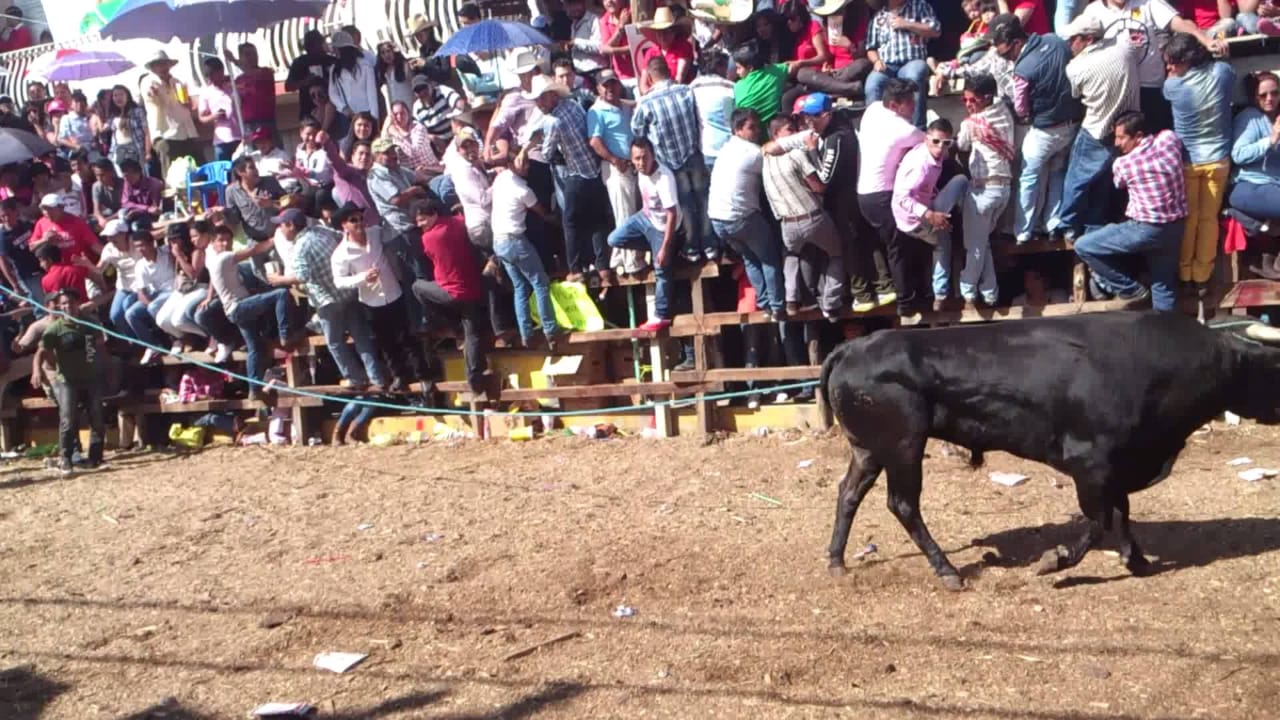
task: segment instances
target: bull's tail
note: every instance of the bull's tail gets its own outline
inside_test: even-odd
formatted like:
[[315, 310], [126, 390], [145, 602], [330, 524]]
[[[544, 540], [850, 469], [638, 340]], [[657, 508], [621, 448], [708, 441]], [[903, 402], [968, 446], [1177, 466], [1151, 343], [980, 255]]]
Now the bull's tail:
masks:
[[833, 404], [829, 387], [830, 378], [834, 368], [844, 357], [848, 352], [851, 344], [846, 342], [835, 348], [825, 359], [822, 365], [817, 390], [822, 402], [834, 416], [836, 408]]

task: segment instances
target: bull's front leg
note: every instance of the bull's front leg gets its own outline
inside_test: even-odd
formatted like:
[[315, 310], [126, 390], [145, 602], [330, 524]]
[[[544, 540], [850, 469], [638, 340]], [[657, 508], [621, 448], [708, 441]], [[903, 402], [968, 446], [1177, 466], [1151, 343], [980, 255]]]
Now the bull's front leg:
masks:
[[899, 520], [917, 546], [925, 555], [934, 571], [948, 590], [958, 591], [964, 589], [964, 583], [958, 572], [932, 537], [923, 520], [919, 505], [922, 482], [922, 471], [920, 460], [907, 465], [888, 468], [888, 504], [891, 511]]
[[855, 445], [848, 469], [840, 484], [835, 519], [829, 553], [829, 573], [834, 577], [842, 577], [847, 571], [844, 558], [853, 520], [859, 506], [867, 493], [874, 484], [882, 469], [874, 459], [869, 451]]
[[1074, 567], [1081, 561], [1088, 550], [1100, 541], [1111, 510], [1111, 503], [1107, 501], [1105, 481], [1096, 481], [1086, 478], [1076, 478], [1075, 482], [1079, 505], [1087, 523], [1086, 531], [1078, 541], [1068, 546], [1059, 546], [1045, 552], [1036, 568], [1036, 574], [1044, 575]]

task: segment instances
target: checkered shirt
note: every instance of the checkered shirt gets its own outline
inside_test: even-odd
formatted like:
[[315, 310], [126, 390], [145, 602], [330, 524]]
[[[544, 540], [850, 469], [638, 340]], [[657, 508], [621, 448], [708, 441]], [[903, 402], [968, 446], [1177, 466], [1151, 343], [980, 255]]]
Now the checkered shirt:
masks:
[[543, 122], [544, 137], [542, 149], [544, 157], [549, 159], [555, 157], [557, 149], [564, 160], [563, 171], [568, 174], [584, 178], [598, 177], [600, 170], [600, 159], [589, 147], [586, 134], [587, 124], [586, 113], [581, 104], [570, 98], [565, 98], [560, 101]]
[[[892, 14], [887, 7], [875, 13], [869, 24], [866, 45], [867, 50], [876, 50], [881, 61], [888, 65], [899, 66], [913, 60], [924, 60], [927, 55], [926, 40], [912, 31], [892, 29], [891, 22]], [[925, 0], [908, 0], [897, 14], [909, 21], [927, 24], [935, 30], [941, 30], [940, 23], [931, 5]]]
[[1183, 165], [1182, 144], [1173, 131], [1165, 130], [1152, 137], [1145, 137], [1133, 151], [1114, 160], [1113, 172], [1116, 188], [1129, 190], [1129, 201], [1126, 213], [1131, 220], [1156, 224], [1168, 223], [1184, 219], [1188, 214]]
[[331, 263], [331, 258], [335, 249], [342, 240], [341, 234], [334, 230], [320, 226], [309, 226], [302, 231], [296, 241], [295, 247], [294, 274], [305, 283], [307, 294], [313, 308], [318, 309], [336, 302], [351, 302], [356, 300], [355, 290], [343, 290], [336, 287], [333, 278]]
[[641, 97], [632, 117], [633, 136], [647, 138], [654, 144], [656, 159], [660, 165], [672, 171], [679, 171], [700, 149], [700, 122], [693, 93], [689, 86], [667, 82], [655, 84], [648, 94]]
[[822, 209], [822, 198], [814, 193], [804, 179], [810, 175], [816, 175], [818, 171], [809, 152], [803, 149], [794, 149], [781, 156], [764, 155], [762, 179], [766, 195], [775, 216], [783, 220], [808, 216]]

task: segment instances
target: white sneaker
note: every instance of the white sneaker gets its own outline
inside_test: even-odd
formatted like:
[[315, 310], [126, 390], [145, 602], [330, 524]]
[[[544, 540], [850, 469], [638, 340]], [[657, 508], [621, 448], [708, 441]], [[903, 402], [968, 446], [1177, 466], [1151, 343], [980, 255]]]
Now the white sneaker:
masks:
[[146, 365], [150, 364], [153, 359], [155, 355], [154, 351], [148, 348], [144, 353], [139, 364]]
[[215, 364], [223, 363], [229, 360], [232, 354], [232, 351], [230, 347], [224, 343], [218, 343], [216, 352], [213, 360]]

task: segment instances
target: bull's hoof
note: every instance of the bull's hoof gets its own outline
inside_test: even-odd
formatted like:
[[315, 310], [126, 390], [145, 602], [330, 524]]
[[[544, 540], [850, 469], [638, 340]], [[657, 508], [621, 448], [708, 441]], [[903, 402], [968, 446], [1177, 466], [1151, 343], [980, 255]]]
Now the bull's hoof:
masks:
[[828, 571], [829, 575], [833, 578], [843, 578], [848, 574], [848, 570], [843, 562], [834, 562], [829, 566]]
[[1067, 553], [1066, 548], [1059, 546], [1044, 553], [1036, 567], [1035, 571], [1037, 575], [1045, 575], [1057, 572], [1063, 568]]
[[1154, 567], [1141, 553], [1128, 558], [1125, 563], [1126, 567], [1131, 574], [1137, 577], [1142, 577], [1154, 574]]
[[962, 591], [966, 589], [966, 585], [963, 579], [957, 574], [953, 575], [950, 574], [938, 576], [945, 589], [949, 591], [956, 592]]

